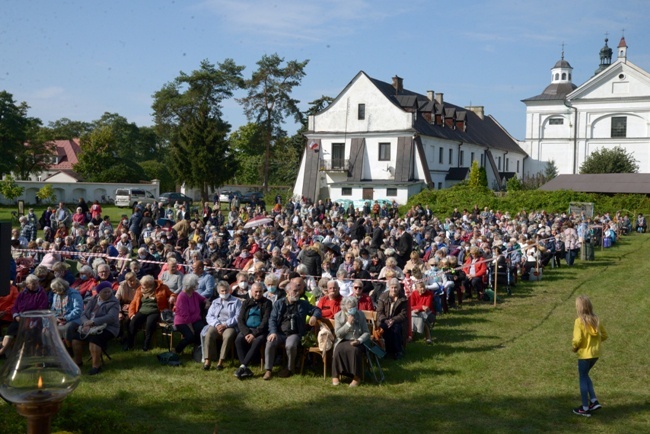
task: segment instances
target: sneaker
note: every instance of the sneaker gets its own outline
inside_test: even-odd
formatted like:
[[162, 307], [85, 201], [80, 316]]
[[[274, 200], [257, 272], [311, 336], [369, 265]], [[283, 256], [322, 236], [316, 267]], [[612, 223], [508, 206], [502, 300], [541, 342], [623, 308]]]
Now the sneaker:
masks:
[[245, 367], [243, 372], [241, 375], [242, 378], [246, 378], [253, 377], [254, 375], [251, 369], [247, 367]]
[[591, 415], [590, 410], [584, 410], [582, 406], [580, 406], [578, 407], [573, 409], [573, 412], [574, 414], [586, 417], [590, 417]]
[[245, 368], [241, 366], [234, 372], [234, 376], [238, 378], [239, 379], [241, 379], [245, 370]]
[[592, 412], [596, 410], [598, 410], [602, 408], [602, 407], [597, 400], [595, 402], [591, 402], [589, 406], [589, 411]]
[[267, 381], [271, 379], [272, 377], [272, 372], [269, 370], [267, 370], [264, 375], [263, 378], [263, 380]]

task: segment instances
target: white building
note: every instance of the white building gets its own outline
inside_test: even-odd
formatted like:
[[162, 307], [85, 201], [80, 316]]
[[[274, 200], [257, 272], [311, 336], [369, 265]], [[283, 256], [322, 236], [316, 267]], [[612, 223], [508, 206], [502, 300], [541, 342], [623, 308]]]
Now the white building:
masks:
[[593, 77], [578, 87], [572, 81], [572, 67], [563, 57], [551, 70], [551, 84], [539, 95], [523, 100], [526, 105], [526, 136], [524, 149], [530, 157], [526, 162], [526, 174], [533, 174], [544, 170], [547, 161], [554, 160], [560, 174], [578, 174], [582, 164], [591, 153], [602, 148], [622, 147], [632, 154], [639, 164], [639, 173], [650, 173], [650, 131], [650, 74], [629, 61], [627, 57], [627, 43], [622, 37], [617, 49], [617, 60], [612, 63], [613, 50], [606, 43], [600, 52], [600, 64]]
[[487, 169], [488, 185], [501, 189], [506, 178], [523, 175], [523, 161], [527, 156], [515, 141], [492, 116], [485, 116], [483, 106], [461, 107], [445, 102], [442, 94], [429, 91], [424, 95], [404, 89], [402, 78], [395, 76], [392, 85], [370, 77], [361, 70], [326, 109], [309, 118], [306, 144], [293, 195], [317, 199], [330, 198], [334, 201], [341, 199], [360, 200], [389, 199], [403, 204], [412, 195], [426, 188], [440, 189], [449, 187], [465, 179], [474, 160]]

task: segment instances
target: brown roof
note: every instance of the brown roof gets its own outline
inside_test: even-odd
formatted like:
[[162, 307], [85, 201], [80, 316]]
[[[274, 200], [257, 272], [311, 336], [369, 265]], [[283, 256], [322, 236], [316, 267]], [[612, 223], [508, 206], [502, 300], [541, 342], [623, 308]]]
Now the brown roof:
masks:
[[549, 191], [566, 190], [570, 190], [579, 192], [596, 193], [623, 193], [650, 194], [650, 174], [628, 173], [623, 173], [619, 174], [589, 174], [567, 175], [559, 175], [539, 188], [542, 190]]
[[78, 163], [78, 155], [80, 152], [80, 143], [78, 138], [68, 140], [55, 140], [51, 142], [56, 146], [56, 151], [59, 159], [57, 164], [50, 166], [49, 170], [53, 171], [72, 170], [74, 164]]

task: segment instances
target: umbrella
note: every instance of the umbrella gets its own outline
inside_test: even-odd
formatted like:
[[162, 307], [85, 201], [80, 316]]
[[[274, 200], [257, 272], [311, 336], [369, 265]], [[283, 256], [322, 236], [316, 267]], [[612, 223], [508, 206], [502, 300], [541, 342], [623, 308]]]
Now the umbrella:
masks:
[[156, 222], [156, 224], [162, 227], [163, 227], [167, 224], [171, 224], [172, 226], [176, 223], [173, 220], [165, 218], [159, 218]]
[[328, 242], [323, 245], [328, 249], [332, 250], [336, 256], [341, 256], [340, 247], [334, 243]]
[[270, 218], [265, 216], [259, 216], [252, 219], [248, 220], [246, 224], [244, 226], [245, 229], [248, 229], [256, 227], [265, 225], [270, 223], [274, 220]]

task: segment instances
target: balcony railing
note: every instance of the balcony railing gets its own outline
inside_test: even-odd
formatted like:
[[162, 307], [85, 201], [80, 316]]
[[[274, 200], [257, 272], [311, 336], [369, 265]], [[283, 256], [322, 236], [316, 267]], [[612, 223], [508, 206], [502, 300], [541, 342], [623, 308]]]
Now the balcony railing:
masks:
[[324, 160], [320, 160], [320, 171], [338, 171], [342, 172], [349, 171], [350, 167], [349, 160], [345, 159], [331, 159], [327, 160], [323, 159]]

